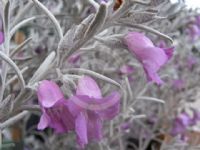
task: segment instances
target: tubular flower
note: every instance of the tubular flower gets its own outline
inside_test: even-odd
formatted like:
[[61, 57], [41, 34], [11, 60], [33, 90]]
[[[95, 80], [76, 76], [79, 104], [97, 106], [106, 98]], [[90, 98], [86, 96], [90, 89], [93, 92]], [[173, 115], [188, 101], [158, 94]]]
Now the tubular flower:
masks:
[[62, 92], [56, 83], [55, 83], [51, 81], [45, 80], [40, 83], [40, 84], [37, 91], [37, 94], [40, 106], [42, 111], [42, 115], [39, 122], [38, 127], [39, 130], [42, 130], [48, 127], [54, 128], [56, 132], [59, 133], [67, 132], [74, 129], [74, 119], [72, 115], [70, 113], [68, 108], [67, 101], [64, 97], [63, 93]]
[[190, 37], [193, 42], [198, 39], [200, 35], [200, 31], [199, 27], [195, 24], [191, 24], [188, 26], [188, 30], [187, 31]]
[[148, 81], [153, 81], [157, 83], [158, 84], [162, 84], [163, 82], [157, 73], [162, 66], [167, 63], [168, 60], [172, 57], [173, 49], [174, 48], [170, 48], [162, 49], [164, 48], [155, 47], [151, 40], [143, 34], [141, 33], [135, 32], [134, 32], [127, 33], [129, 34], [125, 36], [124, 41], [124, 42], [127, 46], [130, 52], [134, 54], [136, 57], [141, 63], [142, 64], [147, 77]]
[[186, 61], [188, 69], [190, 69], [191, 70], [196, 63], [197, 65], [198, 60], [197, 57], [193, 56], [188, 56]]
[[182, 113], [177, 117], [174, 119], [171, 131], [171, 135], [174, 136], [181, 135], [182, 140], [185, 136], [185, 132], [186, 133], [188, 127], [192, 125], [192, 118], [185, 112]]
[[184, 89], [185, 85], [185, 81], [181, 79], [177, 79], [173, 80], [173, 85], [172, 85], [175, 90], [180, 90]]
[[102, 139], [102, 124], [104, 120], [110, 120], [114, 118], [119, 112], [119, 110], [120, 102], [119, 104], [120, 96], [118, 92], [113, 92], [108, 96], [104, 98], [102, 96], [101, 91], [97, 84], [91, 77], [85, 76], [79, 80], [78, 85], [76, 91], [76, 95], [70, 98], [68, 102], [69, 102], [69, 109], [71, 113], [75, 119], [75, 129], [77, 136], [77, 140], [81, 148], [83, 148], [87, 144], [89, 140], [94, 140], [98, 141]]

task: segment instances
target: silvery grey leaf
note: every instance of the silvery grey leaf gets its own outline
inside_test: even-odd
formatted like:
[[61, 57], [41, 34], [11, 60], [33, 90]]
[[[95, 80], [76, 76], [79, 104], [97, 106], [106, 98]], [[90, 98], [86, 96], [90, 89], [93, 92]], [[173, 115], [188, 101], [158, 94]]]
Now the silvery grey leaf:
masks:
[[9, 30], [9, 26], [10, 20], [9, 21], [10, 17], [10, 1], [7, 1], [7, 2], [4, 9], [4, 17], [3, 18], [4, 22], [3, 20], [4, 25], [4, 29], [5, 35], [8, 35]]
[[124, 35], [113, 35], [115, 36], [103, 37], [95, 37], [95, 41], [96, 40], [104, 45], [113, 49], [114, 48], [118, 48], [118, 49], [122, 48], [122, 49], [126, 47], [123, 43], [122, 40], [122, 39]]
[[10, 57], [12, 57], [13, 56], [25, 46], [33, 39], [31, 37], [27, 39], [13, 50], [12, 52], [11, 50]]
[[20, 71], [20, 70], [17, 65], [13, 62], [14, 61], [7, 56], [7, 55], [0, 51], [0, 58], [10, 65], [15, 71], [17, 76], [18, 76], [19, 80], [21, 83], [21, 88], [23, 89], [25, 86], [25, 82], [23, 76]]
[[84, 37], [94, 37], [92, 36], [96, 33], [98, 33], [99, 29], [100, 31], [105, 22], [107, 17], [107, 8], [106, 4], [102, 3], [100, 6], [98, 11], [96, 15], [91, 23], [88, 28], [84, 35]]
[[65, 53], [78, 45], [78, 43], [79, 43], [83, 40], [82, 38], [85, 33], [87, 29], [87, 28], [92, 20], [92, 18], [95, 16], [91, 15], [89, 16], [85, 19], [78, 25], [76, 25], [72, 26], [70, 30], [69, 29], [65, 35], [64, 34], [63, 40], [62, 38], [60, 42], [59, 42], [57, 51], [59, 51], [59, 53]]
[[167, 1], [165, 0], [151, 0], [150, 5], [153, 6], [158, 6]]
[[19, 96], [18, 94], [14, 101], [14, 108], [18, 108], [19, 106], [20, 105], [24, 102], [28, 100], [32, 97], [35, 92], [33, 91], [34, 90], [28, 87], [25, 87], [21, 92], [20, 90]]
[[2, 119], [11, 113], [13, 109], [13, 104], [14, 104], [12, 100], [13, 96], [13, 94], [12, 96], [11, 94], [7, 96], [0, 104], [0, 121]]
[[50, 53], [40, 66], [35, 72], [31, 79], [29, 81], [29, 85], [32, 85], [36, 82], [40, 80], [45, 76], [48, 71], [52, 66], [56, 55], [55, 51], [54, 51]]
[[119, 22], [122, 22], [137, 24], [135, 23], [140, 24], [145, 23], [152, 20], [156, 15], [156, 13], [144, 12], [132, 12], [134, 13], [129, 13], [124, 16], [124, 17], [119, 19]]

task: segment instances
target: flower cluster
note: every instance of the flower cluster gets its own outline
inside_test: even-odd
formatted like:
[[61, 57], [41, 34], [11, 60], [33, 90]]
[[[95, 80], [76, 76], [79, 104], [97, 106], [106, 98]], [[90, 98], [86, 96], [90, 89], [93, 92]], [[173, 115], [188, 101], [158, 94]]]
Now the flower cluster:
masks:
[[84, 148], [88, 141], [93, 140], [97, 141], [102, 139], [103, 135], [102, 128], [103, 128], [102, 124], [104, 120], [110, 120], [114, 118], [119, 113], [120, 107], [120, 94], [117, 92], [113, 92], [109, 95], [105, 97], [102, 97], [101, 91], [96, 82], [92, 78], [88, 76], [84, 76], [79, 80], [77, 85], [76, 94], [68, 99], [65, 98], [60, 88], [55, 82], [46, 80], [42, 81], [39, 86], [37, 91], [39, 103], [43, 113], [41, 117], [38, 125], [38, 129], [42, 130], [48, 127], [53, 128], [58, 133], [67, 133], [70, 131], [76, 131], [77, 140], [81, 148]]
[[193, 117], [189, 117], [191, 116], [187, 113], [185, 112], [183, 112], [180, 114], [173, 120], [171, 132], [170, 132], [172, 136], [175, 136], [180, 135], [180, 139], [184, 141], [187, 140], [187, 130], [193, 126], [195, 126], [198, 122], [199, 120], [200, 122], [200, 112], [196, 110], [193, 110]]

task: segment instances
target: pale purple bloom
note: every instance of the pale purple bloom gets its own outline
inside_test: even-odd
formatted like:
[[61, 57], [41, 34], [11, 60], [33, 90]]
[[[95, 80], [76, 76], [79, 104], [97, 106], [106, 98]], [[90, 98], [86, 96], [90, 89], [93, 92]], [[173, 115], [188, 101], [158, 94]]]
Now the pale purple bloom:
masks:
[[193, 56], [188, 56], [187, 59], [187, 66], [189, 69], [193, 69], [192, 68], [197, 62], [197, 58]]
[[122, 74], [129, 75], [133, 73], [135, 69], [134, 68], [134, 67], [126, 64], [124, 65], [120, 68], [120, 73]]
[[75, 121], [75, 129], [77, 136], [77, 140], [82, 149], [87, 144], [89, 140], [94, 140], [98, 141], [102, 139], [102, 126], [103, 120], [110, 120], [114, 118], [119, 112], [120, 100], [120, 96], [118, 92], [113, 92], [108, 96], [104, 98], [102, 96], [101, 91], [99, 87], [95, 81], [90, 77], [86, 76], [84, 76], [79, 80], [76, 92], [76, 95], [70, 98], [69, 103], [69, 108], [72, 115], [76, 118]]
[[189, 28], [185, 31], [188, 32], [189, 35], [192, 41], [198, 40], [197, 39], [200, 35], [200, 31], [199, 27], [195, 24], [191, 24], [187, 27]]
[[173, 136], [179, 135], [183, 136], [187, 130], [188, 127], [191, 126], [191, 118], [186, 112], [182, 112], [181, 114], [174, 119], [172, 127], [171, 134]]
[[196, 16], [195, 18], [196, 18], [195, 22], [199, 27], [200, 25], [200, 16]]
[[44, 80], [39, 85], [37, 92], [37, 94], [40, 106], [42, 111], [42, 115], [40, 119], [40, 121], [38, 125], [38, 129], [41, 130], [46, 129], [44, 128], [50, 127], [54, 129], [57, 133], [61, 133], [70, 131], [74, 129], [74, 119], [72, 115], [70, 113], [68, 108], [67, 101], [64, 97], [63, 93], [62, 92], [56, 83], [52, 81]]
[[121, 130], [125, 131], [131, 128], [131, 123], [129, 122], [124, 122], [123, 124], [122, 122], [120, 129], [121, 127]]
[[157, 45], [158, 47], [162, 48], [166, 48], [167, 45], [165, 41], [164, 40], [160, 40]]
[[142, 33], [134, 32], [130, 32], [124, 39], [125, 44], [128, 46], [129, 51], [135, 55], [137, 59], [141, 62], [145, 71], [148, 81], [153, 81], [157, 83], [158, 84], [162, 84], [163, 82], [157, 73], [162, 66], [172, 57], [173, 49], [174, 48], [169, 48], [165, 49], [157, 47], [155, 47], [151, 40], [143, 34]]
[[181, 79], [177, 79], [173, 80], [173, 85], [172, 85], [174, 89], [179, 90], [183, 89], [185, 85], [185, 81]]
[[193, 116], [191, 120], [191, 125], [196, 125], [199, 120], [200, 122], [200, 111], [198, 111], [194, 109], [193, 110]]

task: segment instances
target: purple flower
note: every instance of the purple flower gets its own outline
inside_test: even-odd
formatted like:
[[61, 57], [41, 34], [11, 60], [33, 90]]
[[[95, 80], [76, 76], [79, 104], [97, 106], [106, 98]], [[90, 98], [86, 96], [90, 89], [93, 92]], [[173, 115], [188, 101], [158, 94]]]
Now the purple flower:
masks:
[[85, 76], [79, 80], [76, 92], [76, 95], [70, 98], [69, 101], [69, 109], [71, 113], [75, 119], [75, 129], [77, 136], [77, 140], [82, 149], [87, 144], [89, 140], [94, 140], [98, 141], [102, 139], [102, 124], [104, 120], [110, 120], [114, 118], [119, 112], [120, 102], [120, 96], [118, 92], [113, 92], [108, 96], [104, 98], [102, 96], [101, 91], [97, 84], [91, 77]]
[[188, 127], [191, 126], [191, 119], [189, 115], [185, 112], [182, 112], [179, 116], [174, 119], [172, 127], [171, 134], [173, 136], [179, 135], [183, 136], [185, 133]]
[[164, 40], [160, 40], [157, 45], [157, 46], [161, 48], [165, 48], [167, 44], [166, 43]]
[[192, 68], [197, 62], [197, 58], [193, 56], [188, 56], [187, 61], [187, 65], [188, 69], [192, 69]]
[[195, 18], [196, 18], [195, 22], [199, 27], [200, 25], [200, 16], [196, 16]]
[[67, 103], [67, 101], [64, 97], [64, 96], [62, 92], [56, 83], [52, 82], [53, 81], [43, 80], [39, 85], [37, 92], [37, 94], [39, 102], [42, 112], [42, 117], [41, 115], [40, 121], [38, 125], [38, 129], [41, 130], [46, 129], [44, 128], [50, 127], [54, 129], [57, 133], [61, 133], [70, 131], [74, 129], [74, 119], [70, 112], [69, 111]]
[[184, 80], [180, 79], [175, 79], [177, 80], [173, 80], [173, 85], [172, 85], [174, 89], [179, 90], [183, 89], [185, 85], [185, 84]]
[[199, 120], [200, 122], [200, 112], [194, 109], [193, 110], [193, 116], [191, 120], [191, 125], [196, 125]]
[[129, 75], [133, 73], [135, 69], [134, 68], [133, 66], [127, 65], [123, 65], [120, 69], [120, 73], [122, 74]]
[[123, 124], [122, 122], [120, 129], [121, 127], [121, 130], [125, 131], [131, 128], [131, 123], [129, 122], [124, 122]]
[[124, 38], [124, 42], [128, 47], [129, 51], [135, 55], [137, 59], [141, 62], [145, 71], [148, 81], [153, 81], [157, 83], [158, 84], [162, 84], [163, 82], [157, 73], [162, 66], [172, 57], [173, 49], [174, 48], [161, 49], [163, 48], [155, 47], [151, 40], [144, 35], [144, 34], [136, 32], [131, 32]]
[[188, 32], [189, 36], [190, 36], [192, 41], [194, 42], [196, 39], [197, 41], [197, 39], [200, 35], [200, 31], [199, 27], [195, 24], [190, 24], [188, 27], [188, 28], [186, 32]]

